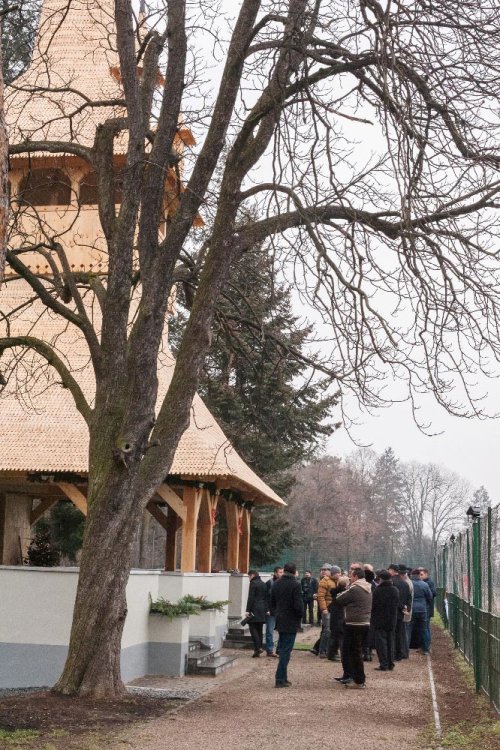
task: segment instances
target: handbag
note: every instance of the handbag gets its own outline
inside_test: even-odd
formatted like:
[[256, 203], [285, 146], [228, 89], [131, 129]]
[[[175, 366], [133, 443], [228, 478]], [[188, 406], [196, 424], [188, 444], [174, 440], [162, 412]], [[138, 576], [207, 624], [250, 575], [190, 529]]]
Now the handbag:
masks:
[[244, 627], [251, 622], [254, 618], [255, 617], [253, 613], [249, 613], [249, 616], [241, 620], [240, 624]]

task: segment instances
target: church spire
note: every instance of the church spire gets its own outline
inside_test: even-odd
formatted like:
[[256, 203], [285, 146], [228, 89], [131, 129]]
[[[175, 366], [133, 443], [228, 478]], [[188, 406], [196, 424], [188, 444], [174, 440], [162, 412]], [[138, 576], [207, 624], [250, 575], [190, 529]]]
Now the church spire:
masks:
[[89, 103], [120, 99], [124, 96], [115, 72], [119, 65], [114, 18], [114, 0], [44, 0], [42, 7], [32, 60], [26, 71], [16, 79], [15, 88], [6, 88], [6, 100], [11, 142], [29, 139], [72, 140], [91, 146], [97, 125], [117, 113], [116, 107], [93, 106]]

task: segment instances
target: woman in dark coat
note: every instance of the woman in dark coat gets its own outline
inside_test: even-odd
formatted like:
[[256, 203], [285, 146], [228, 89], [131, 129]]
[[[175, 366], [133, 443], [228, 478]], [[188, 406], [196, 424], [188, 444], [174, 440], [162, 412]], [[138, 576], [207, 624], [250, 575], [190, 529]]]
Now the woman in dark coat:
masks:
[[249, 571], [250, 584], [246, 610], [246, 617], [250, 618], [249, 627], [254, 646], [254, 651], [253, 658], [258, 658], [263, 651], [262, 647], [263, 639], [263, 626], [266, 620], [266, 615], [269, 610], [269, 606], [266, 586], [260, 577], [257, 570]]

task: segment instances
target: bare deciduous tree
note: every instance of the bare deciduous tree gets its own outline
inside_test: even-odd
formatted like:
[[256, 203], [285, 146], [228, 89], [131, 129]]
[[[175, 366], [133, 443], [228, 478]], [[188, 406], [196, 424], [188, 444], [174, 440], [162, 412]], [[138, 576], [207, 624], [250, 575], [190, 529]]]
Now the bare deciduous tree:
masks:
[[[42, 246], [32, 247], [26, 235], [23, 247], [9, 250], [8, 262], [46, 307], [85, 339], [96, 377], [96, 397], [92, 406], [50, 341], [4, 335], [0, 351], [32, 349], [49, 362], [71, 393], [90, 430], [89, 508], [68, 660], [56, 690], [66, 694], [113, 696], [122, 690], [119, 665], [121, 635], [126, 614], [125, 590], [135, 532], [147, 502], [167, 474], [179, 439], [185, 429], [207, 347], [217, 299], [244, 251], [260, 242], [271, 242], [286, 274], [293, 274], [301, 292], [330, 325], [331, 350], [325, 357], [315, 356], [315, 367], [368, 405], [390, 400], [389, 382], [401, 378], [410, 398], [427, 389], [452, 412], [479, 412], [470, 383], [477, 367], [489, 368], [500, 355], [499, 314], [500, 283], [494, 225], [498, 188], [499, 19], [495, 4], [473, 0], [460, 4], [362, 0], [357, 6], [343, 0], [241, 0], [227, 33], [217, 27], [224, 16], [207, 1], [170, 0], [151, 12], [147, 34], [138, 34], [131, 0], [115, 0], [114, 30], [106, 38], [118, 49], [121, 98], [94, 102], [67, 83], [44, 79], [48, 97], [66, 94], [79, 112], [103, 107], [103, 120], [90, 146], [72, 138], [40, 139], [27, 132], [11, 148], [11, 154], [72, 154], [97, 172], [100, 218], [110, 265], [104, 278], [76, 274], [64, 260], [64, 242], [48, 233]], [[178, 279], [191, 281], [193, 301], [168, 393], [156, 411], [158, 356], [170, 292]], [[184, 157], [185, 184], [165, 225], [164, 200], [165, 179], [170, 169], [180, 170], [174, 143], [183, 122], [194, 130], [201, 146]], [[211, 35], [224, 64], [213, 98], [204, 80], [199, 28]], [[121, 204], [116, 209], [112, 147], [127, 135]], [[40, 253], [54, 272], [41, 279], [22, 260], [27, 251]], [[200, 210], [204, 214], [209, 236], [200, 248], [192, 231]], [[88, 311], [91, 296], [102, 320], [102, 328]], [[109, 116], [109, 107], [124, 108], [120, 116]], [[247, 218], [249, 202], [258, 218]]]
[[427, 555], [426, 545], [430, 542], [429, 557], [434, 560], [438, 548], [452, 532], [457, 530], [463, 523], [468, 498], [471, 494], [471, 490], [467, 483], [456, 474], [433, 464], [422, 464], [411, 462], [402, 466], [403, 481], [397, 508], [403, 531], [406, 552], [411, 554], [415, 564], [420, 563]]

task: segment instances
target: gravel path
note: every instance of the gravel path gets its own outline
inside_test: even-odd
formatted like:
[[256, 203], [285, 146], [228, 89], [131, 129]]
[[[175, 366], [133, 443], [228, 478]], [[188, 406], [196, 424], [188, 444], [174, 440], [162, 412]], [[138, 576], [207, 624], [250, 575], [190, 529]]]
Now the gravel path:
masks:
[[[230, 747], [252, 750], [300, 750], [310, 746], [331, 750], [418, 750], [417, 732], [433, 721], [426, 658], [414, 652], [408, 661], [400, 662], [392, 673], [374, 672], [375, 661], [366, 665], [367, 689], [363, 691], [348, 690], [334, 682], [333, 677], [340, 675], [340, 664], [318, 659], [307, 652], [294, 651], [289, 670], [292, 688], [277, 690], [273, 687], [276, 660], [262, 657], [253, 661], [250, 652], [239, 652], [238, 666], [210, 682], [200, 697], [169, 715], [129, 729], [108, 749], [161, 750], [173, 746], [178, 750], [219, 750]], [[307, 642], [315, 637], [312, 632], [303, 639]], [[161, 687], [161, 680], [155, 680], [155, 687]]]

